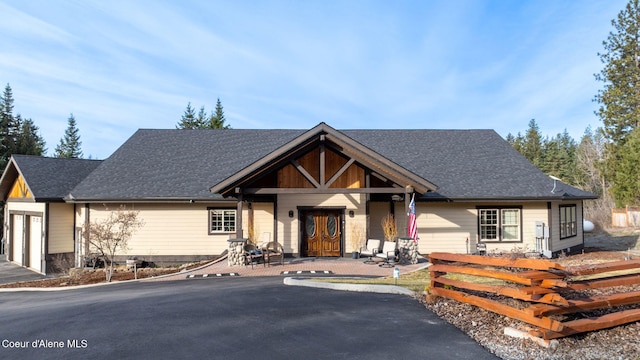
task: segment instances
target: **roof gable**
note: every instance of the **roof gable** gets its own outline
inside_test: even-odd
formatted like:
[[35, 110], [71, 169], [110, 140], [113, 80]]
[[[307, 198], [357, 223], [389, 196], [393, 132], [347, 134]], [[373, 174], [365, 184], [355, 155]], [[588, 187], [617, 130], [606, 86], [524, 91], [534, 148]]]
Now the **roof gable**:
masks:
[[[340, 149], [339, 151], [348, 156], [358, 160], [360, 164], [372, 169], [383, 177], [389, 179], [402, 186], [403, 192], [405, 186], [411, 186], [420, 192], [425, 192], [435, 190], [437, 186], [394, 162], [387, 159], [381, 154], [375, 152], [342, 133], [324, 123], [320, 124], [273, 151], [266, 156], [253, 163], [211, 187], [210, 192], [225, 194], [229, 193], [236, 187], [246, 182], [257, 174], [263, 173], [288, 163], [294, 154], [307, 147], [313, 147], [330, 142], [334, 146]], [[323, 183], [318, 183], [314, 181], [317, 191], [323, 192], [322, 188], [330, 188]], [[330, 179], [322, 179], [323, 182]]]
[[63, 158], [53, 158], [38, 156], [13, 154], [0, 180], [0, 193], [5, 200], [10, 194], [17, 195], [12, 193], [18, 184], [20, 188], [18, 191], [28, 195], [24, 198], [32, 198], [36, 201], [62, 201], [69, 191], [80, 182], [100, 164], [100, 160], [75, 159]]

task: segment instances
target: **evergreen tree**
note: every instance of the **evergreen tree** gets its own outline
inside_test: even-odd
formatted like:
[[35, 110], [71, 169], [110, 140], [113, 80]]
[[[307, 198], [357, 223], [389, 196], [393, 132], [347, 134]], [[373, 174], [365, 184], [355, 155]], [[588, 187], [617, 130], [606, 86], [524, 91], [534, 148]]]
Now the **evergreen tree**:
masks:
[[209, 121], [209, 127], [213, 129], [229, 129], [230, 127], [229, 125], [225, 125], [226, 120], [224, 114], [222, 105], [220, 99], [218, 98], [216, 103], [215, 112], [211, 114]]
[[179, 122], [176, 126], [177, 129], [193, 129], [202, 128], [202, 124], [199, 124], [197, 120], [195, 110], [191, 107], [191, 103], [189, 102]]
[[625, 153], [636, 150], [635, 146], [626, 146], [627, 137], [638, 127], [640, 120], [640, 7], [639, 0], [630, 0], [625, 7], [612, 22], [614, 29], [603, 43], [605, 52], [598, 54], [605, 67], [595, 76], [597, 80], [604, 83], [604, 88], [598, 92], [594, 100], [600, 104], [596, 113], [603, 122], [603, 132], [606, 142], [606, 150], [605, 163], [603, 169], [605, 178], [610, 179], [617, 194], [622, 196], [626, 199], [632, 199], [629, 195], [638, 192], [629, 187], [640, 187], [640, 184], [633, 185], [629, 183], [616, 184], [617, 181], [626, 181], [622, 173], [622, 166], [629, 165], [630, 158], [637, 155]]
[[68, 126], [63, 137], [61, 138], [59, 143], [56, 147], [54, 152], [54, 156], [60, 158], [82, 158], [83, 154], [81, 148], [82, 143], [80, 140], [79, 130], [76, 125], [76, 121], [72, 113], [68, 119]]
[[17, 114], [15, 123], [20, 125], [20, 131], [15, 136], [15, 153], [19, 154], [43, 156], [46, 151], [44, 139], [40, 135], [38, 131], [39, 129], [31, 119], [22, 120], [21, 115]]
[[194, 128], [202, 129], [203, 128], [207, 128], [208, 121], [207, 116], [204, 105], [203, 107], [202, 105], [195, 119], [194, 126]]
[[575, 154], [577, 146], [576, 142], [568, 133], [566, 129], [562, 134], [557, 134], [553, 139], [545, 139], [543, 143], [543, 149], [541, 170], [550, 175], [556, 176], [568, 183], [571, 183], [575, 169]]
[[531, 119], [529, 123], [529, 127], [522, 141], [521, 149], [521, 153], [534, 165], [539, 168], [541, 168], [542, 162], [543, 152], [542, 135], [536, 122], [535, 119]]
[[617, 170], [613, 176], [613, 183], [611, 189], [617, 207], [621, 207], [627, 205], [640, 205], [640, 186], [638, 186], [640, 175], [640, 129], [636, 129], [627, 134], [627, 139], [621, 148], [618, 157], [618, 161]]
[[215, 110], [210, 116], [208, 116], [203, 105], [197, 114], [189, 102], [185, 111], [180, 121], [176, 126], [177, 129], [205, 129], [209, 128], [214, 129], [228, 129], [231, 127], [225, 124], [226, 121], [220, 100], [218, 97]]
[[11, 155], [14, 151], [15, 144], [13, 140], [14, 122], [13, 110], [14, 106], [14, 101], [11, 88], [9, 84], [7, 84], [1, 97], [0, 98], [0, 171], [3, 171]]

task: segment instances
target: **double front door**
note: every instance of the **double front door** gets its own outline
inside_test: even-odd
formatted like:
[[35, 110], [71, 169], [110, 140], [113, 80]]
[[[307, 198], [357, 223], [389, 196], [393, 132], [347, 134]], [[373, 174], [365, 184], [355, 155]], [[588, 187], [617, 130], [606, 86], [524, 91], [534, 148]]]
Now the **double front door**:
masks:
[[343, 210], [323, 209], [319, 210], [307, 210], [302, 213], [301, 232], [302, 230], [302, 241], [301, 248], [303, 256], [316, 257], [337, 257], [341, 255], [341, 245], [342, 223], [341, 218]]

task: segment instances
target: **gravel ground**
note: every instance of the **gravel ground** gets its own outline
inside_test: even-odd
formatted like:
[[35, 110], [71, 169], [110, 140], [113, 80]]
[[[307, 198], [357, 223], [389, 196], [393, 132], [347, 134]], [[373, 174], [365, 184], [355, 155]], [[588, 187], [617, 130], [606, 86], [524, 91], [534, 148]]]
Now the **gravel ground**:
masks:
[[[507, 360], [550, 359], [577, 359], [640, 360], [640, 321], [625, 325], [603, 330], [579, 334], [550, 341], [548, 347], [542, 346], [533, 340], [517, 338], [504, 335], [504, 330], [508, 327], [524, 331], [529, 325], [523, 322], [490, 312], [474, 306], [447, 299], [439, 298], [433, 303], [423, 302], [425, 306], [447, 321], [464, 331], [472, 338], [500, 358]], [[621, 260], [630, 254], [635, 258], [640, 258], [640, 248], [639, 233], [609, 233], [588, 234], [585, 238], [585, 250], [583, 254], [554, 259], [564, 265], [578, 265], [599, 262]], [[640, 291], [640, 285], [607, 290], [616, 292], [633, 291]], [[634, 308], [640, 308], [639, 304]]]

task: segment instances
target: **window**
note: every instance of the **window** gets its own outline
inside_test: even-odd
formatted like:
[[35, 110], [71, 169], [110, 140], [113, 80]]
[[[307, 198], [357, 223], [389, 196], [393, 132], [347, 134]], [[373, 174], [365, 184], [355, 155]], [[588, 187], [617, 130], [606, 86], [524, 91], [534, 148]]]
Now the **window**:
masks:
[[560, 239], [577, 236], [576, 205], [563, 205], [559, 207], [560, 211]]
[[480, 241], [496, 242], [498, 241], [511, 242], [517, 242], [521, 241], [521, 210], [518, 208], [492, 208], [488, 209], [479, 209], [479, 225]]
[[227, 233], [236, 231], [236, 209], [209, 209], [209, 233]]

